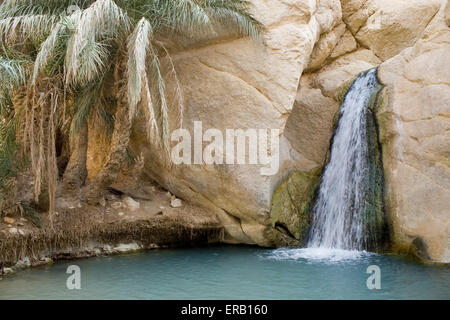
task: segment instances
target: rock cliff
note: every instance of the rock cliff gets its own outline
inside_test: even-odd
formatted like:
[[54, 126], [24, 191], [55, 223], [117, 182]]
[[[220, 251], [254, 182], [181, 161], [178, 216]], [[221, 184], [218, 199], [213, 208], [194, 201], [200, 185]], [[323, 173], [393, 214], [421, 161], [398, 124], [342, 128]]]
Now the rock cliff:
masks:
[[[220, 36], [200, 43], [193, 42], [176, 46], [171, 54], [183, 91], [185, 104], [183, 127], [194, 133], [194, 121], [202, 121], [203, 130], [214, 128], [223, 132], [227, 129], [279, 129], [279, 173], [269, 176], [260, 175], [260, 165], [180, 165], [168, 167], [144, 137], [142, 118], [135, 123], [132, 146], [145, 160], [144, 173], [179, 197], [202, 205], [219, 218], [226, 231], [224, 242], [268, 246], [299, 245], [303, 243], [309, 218], [307, 210], [329, 151], [335, 115], [342, 95], [349, 82], [362, 71], [378, 66], [380, 80], [385, 86], [378, 111], [386, 184], [385, 198], [392, 228], [394, 249], [412, 251], [423, 259], [438, 262], [450, 262], [450, 135], [450, 53], [449, 4], [443, 0], [251, 0], [253, 14], [267, 27], [264, 44], [247, 39]], [[89, 172], [95, 172], [102, 160], [90, 150]]]

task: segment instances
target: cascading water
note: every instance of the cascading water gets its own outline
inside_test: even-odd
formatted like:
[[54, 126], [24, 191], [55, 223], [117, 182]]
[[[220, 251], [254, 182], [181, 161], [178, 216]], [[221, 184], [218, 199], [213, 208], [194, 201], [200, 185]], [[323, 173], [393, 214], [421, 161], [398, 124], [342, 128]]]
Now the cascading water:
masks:
[[378, 146], [372, 147], [379, 142], [371, 136], [369, 127], [375, 127], [372, 113], [370, 107], [381, 87], [377, 80], [377, 72], [375, 68], [362, 74], [356, 79], [346, 95], [341, 109], [339, 122], [333, 140], [329, 161], [324, 171], [317, 198], [312, 211], [313, 217], [309, 236], [308, 247], [313, 248], [319, 248], [353, 250], [372, 250], [377, 248], [381, 236], [384, 232], [385, 223], [380, 196], [382, 197], [382, 172], [378, 170], [380, 160]]

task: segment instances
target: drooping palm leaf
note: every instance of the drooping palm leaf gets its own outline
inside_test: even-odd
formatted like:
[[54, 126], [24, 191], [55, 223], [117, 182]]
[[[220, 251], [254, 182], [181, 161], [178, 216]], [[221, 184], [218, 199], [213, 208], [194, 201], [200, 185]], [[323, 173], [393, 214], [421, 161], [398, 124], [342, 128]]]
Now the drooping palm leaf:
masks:
[[68, 9], [75, 7], [80, 7], [78, 8], [83, 9], [90, 5], [94, 1], [90, 0], [5, 0], [0, 7], [0, 18], [10, 17], [14, 17], [26, 15], [53, 15], [58, 16], [58, 15], [70, 13]]
[[[79, 84], [92, 82], [104, 72], [103, 64], [97, 64], [98, 60], [107, 57], [103, 45], [100, 44], [102, 40], [110, 39], [114, 42], [118, 42], [126, 34], [130, 27], [130, 22], [126, 13], [111, 0], [97, 0], [89, 7], [81, 12], [79, 19], [76, 23], [76, 29], [69, 41], [66, 57], [66, 83]], [[83, 66], [82, 63], [90, 63], [90, 66]], [[90, 57], [87, 62], [83, 58]]]

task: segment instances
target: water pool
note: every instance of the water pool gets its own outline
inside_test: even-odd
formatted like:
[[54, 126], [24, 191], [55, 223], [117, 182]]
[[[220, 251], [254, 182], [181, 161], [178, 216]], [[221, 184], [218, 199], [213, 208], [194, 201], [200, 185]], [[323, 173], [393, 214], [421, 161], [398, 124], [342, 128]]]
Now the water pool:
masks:
[[[419, 264], [401, 257], [387, 256], [361, 252], [314, 249], [284, 249], [272, 250], [250, 247], [221, 246], [208, 248], [157, 250], [119, 256], [102, 257], [72, 261], [59, 262], [52, 265], [25, 270], [5, 277], [0, 283], [0, 299], [450, 299], [450, 266], [428, 266]], [[66, 281], [69, 276], [66, 272], [69, 265], [78, 265], [81, 271], [81, 290], [67, 290]], [[365, 273], [370, 265], [377, 265], [381, 271], [381, 290], [368, 290], [366, 283], [370, 274]]]

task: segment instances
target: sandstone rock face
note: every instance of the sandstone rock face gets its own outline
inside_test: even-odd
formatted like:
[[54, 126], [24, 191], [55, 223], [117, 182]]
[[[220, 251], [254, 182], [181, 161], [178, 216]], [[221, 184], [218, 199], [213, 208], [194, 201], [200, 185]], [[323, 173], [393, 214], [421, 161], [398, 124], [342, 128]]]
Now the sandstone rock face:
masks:
[[339, 91], [342, 86], [347, 82], [351, 80], [361, 72], [375, 67], [382, 62], [369, 50], [360, 48], [356, 51], [345, 55], [335, 60], [330, 64], [319, 70], [314, 76], [313, 84], [323, 92], [323, 94], [336, 100], [338, 99]]
[[[378, 113], [386, 180], [386, 203], [393, 230], [394, 247], [405, 251], [414, 250], [427, 260], [445, 262], [450, 261], [449, 200], [450, 180], [449, 113], [450, 99], [449, 4], [443, 0], [252, 0], [252, 9], [256, 18], [266, 25], [265, 44], [228, 35], [195, 43], [189, 40], [173, 50], [172, 57], [183, 91], [185, 106], [182, 126], [194, 136], [194, 121], [202, 121], [202, 132], [213, 127], [225, 134], [225, 129], [279, 129], [279, 171], [273, 176], [264, 176], [260, 174], [261, 165], [208, 165], [204, 164], [167, 166], [145, 137], [145, 116], [139, 117], [134, 125], [131, 148], [144, 157], [144, 173], [159, 183], [179, 198], [202, 205], [219, 218], [226, 230], [224, 242], [276, 246], [303, 243], [305, 226], [309, 221], [306, 212], [312, 191], [326, 161], [332, 135], [334, 119], [345, 89], [360, 72], [379, 66], [380, 79], [386, 86]], [[95, 136], [90, 136], [88, 175], [93, 175], [102, 164], [105, 145]], [[173, 91], [174, 83], [168, 83], [168, 93]], [[171, 126], [174, 130], [177, 126], [174, 120]]]
[[356, 32], [356, 37], [364, 46], [369, 48], [379, 57], [384, 60], [392, 57], [398, 54], [404, 49], [413, 45], [422, 34], [425, 28], [438, 11], [440, 7], [440, 0], [378, 0], [374, 1], [367, 1], [366, 5], [369, 15], [364, 25]]
[[[139, 150], [145, 150], [144, 155], [148, 160], [145, 167], [146, 173], [180, 198], [203, 204], [220, 217], [227, 230], [226, 241], [273, 246], [285, 243], [286, 236], [272, 228], [270, 220], [271, 202], [273, 192], [289, 173], [295, 169], [306, 171], [322, 166], [323, 159], [316, 155], [313, 161], [299, 153], [290, 144], [283, 134], [297, 94], [300, 78], [318, 39], [338, 25], [342, 24], [340, 2], [335, 0], [309, 1], [279, 0], [254, 0], [252, 6], [255, 16], [268, 27], [265, 36], [266, 47], [248, 39], [237, 39], [193, 47], [172, 55], [184, 93], [185, 105], [183, 127], [194, 133], [193, 121], [202, 121], [203, 131], [212, 127], [224, 133], [226, 129], [280, 129], [280, 170], [274, 176], [263, 176], [260, 172], [261, 165], [180, 165], [168, 169], [154, 159], [154, 152], [142, 141], [137, 142]], [[326, 139], [322, 144], [322, 153], [332, 133], [329, 127]], [[337, 106], [332, 102], [332, 113]], [[135, 137], [142, 136], [136, 132]]]
[[450, 27], [450, 1], [447, 1], [447, 4], [445, 10], [445, 17], [447, 25], [449, 25]]
[[322, 166], [330, 146], [330, 141], [332, 133], [333, 118], [339, 107], [339, 103], [335, 100], [322, 94], [321, 89], [313, 87], [313, 75], [303, 75], [292, 113], [288, 119], [286, 124], [285, 135], [293, 149], [311, 162], [311, 167], [316, 168]]
[[394, 245], [400, 250], [411, 250], [427, 261], [450, 262], [450, 147], [450, 31], [445, 21], [444, 2], [442, 8], [424, 32], [423, 36], [414, 46], [382, 64], [379, 72], [381, 81], [388, 86], [378, 115], [382, 134], [385, 172], [387, 181], [387, 204], [394, 232]]

